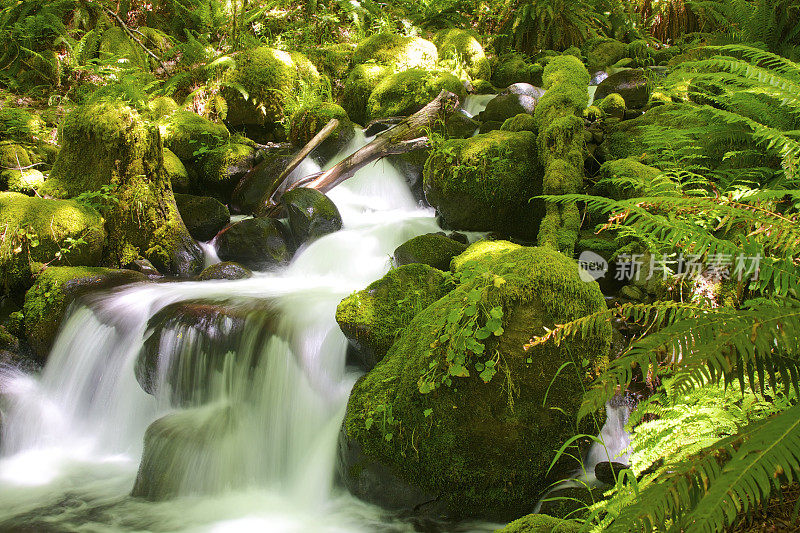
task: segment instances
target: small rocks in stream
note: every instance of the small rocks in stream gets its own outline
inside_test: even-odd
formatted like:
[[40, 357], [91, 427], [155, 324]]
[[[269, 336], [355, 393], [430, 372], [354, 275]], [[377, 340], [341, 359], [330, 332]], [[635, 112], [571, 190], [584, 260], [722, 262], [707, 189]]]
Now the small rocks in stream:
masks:
[[251, 278], [253, 274], [251, 270], [233, 261], [226, 261], [211, 265], [202, 271], [196, 278], [201, 281], [210, 280], [235, 280]]

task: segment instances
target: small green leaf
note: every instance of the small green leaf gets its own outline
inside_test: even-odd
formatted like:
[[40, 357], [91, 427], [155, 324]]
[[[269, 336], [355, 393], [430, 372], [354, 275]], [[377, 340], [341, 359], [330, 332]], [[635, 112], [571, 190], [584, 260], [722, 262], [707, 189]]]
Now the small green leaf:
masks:
[[368, 432], [371, 428], [374, 422], [374, 418], [370, 417], [365, 420], [365, 427]]
[[426, 418], [430, 416], [433, 412], [433, 409], [431, 408], [427, 408], [429, 409], [425, 409], [423, 413]]

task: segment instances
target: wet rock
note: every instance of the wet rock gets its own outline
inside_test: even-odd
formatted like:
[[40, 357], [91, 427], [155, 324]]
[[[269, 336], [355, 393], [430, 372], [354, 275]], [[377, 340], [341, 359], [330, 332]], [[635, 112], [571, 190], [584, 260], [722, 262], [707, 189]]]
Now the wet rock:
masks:
[[598, 102], [613, 93], [617, 93], [622, 96], [627, 108], [639, 108], [643, 107], [647, 104], [650, 94], [650, 87], [645, 69], [628, 69], [620, 71], [609, 76], [599, 84], [594, 96], [594, 101]]
[[288, 232], [280, 221], [269, 218], [256, 218], [245, 220], [232, 224], [220, 232], [215, 241], [219, 258], [224, 261], [235, 261], [251, 269], [261, 271], [270, 269], [286, 263], [291, 259], [292, 252], [289, 244], [290, 240]]
[[325, 102], [315, 102], [300, 109], [291, 118], [289, 138], [293, 145], [298, 148], [302, 148], [321, 130], [333, 119], [337, 119], [340, 123], [325, 140], [313, 150], [311, 157], [322, 165], [326, 163], [346, 146], [354, 136], [355, 132], [354, 126], [344, 109], [336, 104]]
[[294, 241], [297, 246], [309, 241], [342, 229], [342, 219], [337, 207], [329, 198], [322, 193], [314, 189], [300, 187], [290, 190], [281, 197], [281, 204], [285, 206], [288, 214], [288, 222]]
[[287, 147], [270, 151], [258, 165], [243, 177], [232, 192], [230, 207], [232, 213], [249, 215], [255, 211], [264, 195], [273, 188], [277, 179], [293, 158], [294, 150]]
[[617, 476], [619, 476], [620, 472], [629, 468], [629, 466], [622, 463], [610, 461], [599, 462], [595, 467], [595, 476], [599, 481], [608, 485], [615, 485]]
[[500, 95], [509, 94], [513, 94], [529, 96], [537, 100], [543, 96], [545, 92], [543, 88], [534, 86], [528, 83], [515, 83], [510, 85], [499, 93]]
[[124, 266], [124, 268], [130, 270], [141, 273], [148, 277], [148, 279], [155, 279], [165, 277], [155, 267], [151, 262], [145, 259], [137, 259]]
[[430, 233], [415, 237], [399, 246], [394, 252], [393, 258], [395, 265], [400, 266], [415, 263], [422, 263], [443, 271], [449, 271], [451, 259], [460, 254], [466, 249], [467, 245], [439, 233]]
[[244, 144], [232, 142], [222, 145], [199, 156], [194, 175], [196, 183], [193, 184], [193, 190], [200, 192], [206, 196], [212, 196], [224, 203], [228, 203], [236, 186], [240, 181], [256, 164], [257, 153], [254, 147]]
[[491, 121], [502, 122], [521, 113], [532, 114], [535, 109], [537, 99], [531, 96], [523, 94], [502, 94], [489, 101], [484, 111], [480, 113], [479, 118], [482, 122]]
[[175, 193], [175, 198], [178, 209], [185, 224], [191, 236], [198, 241], [207, 241], [211, 239], [230, 222], [230, 214], [227, 207], [214, 198]]
[[382, 278], [370, 284], [367, 288], [344, 299], [337, 308], [336, 319], [341, 329], [352, 345], [356, 347], [362, 367], [366, 370], [373, 368], [385, 355], [392, 345], [399, 330], [408, 325], [417, 313], [447, 293], [452, 287], [445, 273], [427, 265], [419, 264], [409, 264], [390, 271]]
[[251, 278], [253, 274], [251, 270], [237, 263], [230, 261], [217, 263], [204, 269], [197, 277], [198, 280], [237, 280]]

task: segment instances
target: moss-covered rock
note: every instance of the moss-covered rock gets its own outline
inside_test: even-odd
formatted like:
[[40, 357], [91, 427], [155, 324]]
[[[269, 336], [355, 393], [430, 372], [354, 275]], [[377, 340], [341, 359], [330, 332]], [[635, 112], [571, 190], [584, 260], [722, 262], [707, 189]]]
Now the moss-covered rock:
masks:
[[103, 101], [76, 108], [67, 115], [62, 126], [62, 148], [50, 174], [42, 188], [43, 193], [58, 197], [73, 197], [85, 192], [100, 192], [112, 188], [115, 201], [109, 203], [106, 219], [106, 228], [109, 238], [104, 261], [111, 265], [127, 265], [139, 256], [150, 260], [160, 271], [185, 276], [192, 275], [202, 269], [203, 259], [201, 250], [190, 236], [177, 210], [168, 176], [164, 167], [163, 150], [158, 127], [142, 119], [135, 110], [119, 102], [107, 102]]
[[539, 203], [528, 201], [541, 193], [541, 170], [537, 160], [536, 136], [529, 132], [492, 131], [469, 138], [448, 140], [432, 151], [425, 165], [423, 185], [426, 199], [441, 215], [445, 223], [456, 230], [494, 231], [526, 238], [535, 237], [541, 215]]
[[342, 106], [353, 121], [363, 125], [367, 123], [367, 101], [374, 90], [382, 80], [392, 74], [392, 70], [384, 66], [373, 64], [362, 64], [355, 67], [350, 73], [345, 81], [341, 101]]
[[505, 120], [500, 129], [503, 131], [517, 132], [522, 131], [527, 131], [536, 132], [537, 124], [533, 116], [527, 113], [521, 113]]
[[597, 103], [597, 107], [601, 112], [605, 116], [622, 119], [624, 116], [626, 105], [624, 98], [617, 93], [611, 93]]
[[484, 122], [499, 122], [501, 123], [510, 118], [522, 114], [533, 114], [537, 103], [537, 99], [528, 95], [520, 94], [502, 94], [497, 96], [488, 102], [485, 109], [479, 114], [479, 119]]
[[159, 96], [149, 101], [147, 105], [148, 110], [151, 120], [159, 120], [179, 110], [179, 107], [173, 98], [165, 96]]
[[492, 72], [491, 81], [493, 85], [500, 88], [504, 88], [516, 83], [528, 83], [535, 86], [541, 85], [543, 69], [542, 65], [528, 61], [527, 58], [519, 54], [502, 55], [497, 59], [497, 63]]
[[419, 37], [413, 37], [396, 34], [380, 33], [371, 36], [361, 42], [356, 48], [353, 55], [353, 64], [372, 63], [389, 67], [396, 70], [415, 69], [434, 69], [438, 60], [438, 52], [435, 44]]
[[627, 69], [615, 73], [609, 76], [598, 85], [594, 97], [594, 101], [598, 102], [614, 92], [623, 97], [627, 108], [639, 108], [643, 107], [647, 104], [651, 91], [651, 87], [645, 70], [641, 69]]
[[281, 196], [281, 204], [287, 208], [288, 222], [294, 241], [297, 246], [325, 235], [342, 229], [342, 219], [337, 207], [329, 198], [322, 193], [314, 189], [301, 187], [290, 190]]
[[163, 152], [164, 166], [169, 180], [174, 191], [184, 193], [189, 191], [190, 185], [190, 177], [188, 171], [182, 161], [171, 150], [164, 148]]
[[224, 125], [214, 123], [207, 119], [189, 111], [178, 111], [164, 118], [160, 123], [164, 147], [172, 151], [181, 161], [188, 162], [194, 159], [196, 153], [212, 150], [224, 144], [228, 141], [230, 134]]
[[466, 92], [462, 83], [458, 78], [447, 72], [418, 69], [410, 69], [386, 77], [377, 85], [367, 101], [366, 114], [368, 120], [398, 116], [405, 116], [410, 115], [419, 110], [435, 98], [443, 89], [458, 95], [462, 102], [465, 97]]
[[321, 130], [333, 119], [339, 120], [339, 126], [313, 151], [312, 156], [318, 161], [323, 164], [345, 147], [353, 137], [355, 133], [353, 125], [344, 109], [337, 104], [326, 102], [315, 102], [300, 109], [291, 117], [289, 139], [297, 148], [302, 148]]
[[27, 150], [18, 144], [12, 143], [7, 143], [5, 144], [0, 144], [0, 170], [5, 169], [19, 169], [31, 166], [30, 157]]
[[401, 266], [414, 263], [422, 263], [444, 271], [449, 270], [451, 261], [454, 257], [463, 253], [467, 245], [452, 239], [441, 233], [428, 233], [413, 238], [396, 248], [393, 255], [394, 265]]
[[253, 214], [260, 205], [265, 195], [272, 192], [277, 185], [276, 181], [292, 159], [295, 151], [291, 149], [279, 148], [270, 151], [264, 155], [262, 161], [250, 172], [245, 175], [236, 186], [232, 194], [230, 206], [231, 212], [242, 214]]
[[0, 268], [4, 273], [4, 285], [7, 289], [24, 287], [30, 275], [29, 261], [71, 265], [96, 265], [101, 261], [105, 235], [102, 217], [92, 208], [71, 200], [51, 200], [14, 193], [0, 193], [0, 230], [5, 236], [0, 247]]
[[103, 268], [99, 267], [49, 267], [39, 274], [33, 286], [27, 291], [23, 308], [25, 337], [41, 362], [45, 361], [58, 332], [64, 313], [71, 302], [76, 298], [89, 291], [110, 288], [124, 284], [147, 280], [144, 275], [134, 271]]
[[590, 73], [594, 73], [613, 65], [626, 56], [626, 44], [614, 39], [603, 39], [596, 44], [590, 47], [586, 52], [586, 64]]
[[210, 280], [234, 280], [251, 278], [253, 274], [251, 270], [235, 262], [229, 261], [213, 264], [202, 271], [196, 278], [201, 281]]
[[251, 146], [234, 142], [229, 142], [202, 154], [198, 160], [194, 190], [202, 194], [212, 196], [225, 203], [229, 203], [233, 191], [245, 174], [255, 166], [257, 152], [255, 148]]
[[320, 72], [327, 75], [334, 80], [343, 80], [347, 75], [351, 65], [355, 49], [355, 45], [348, 43], [333, 43], [309, 49], [305, 51], [309, 58], [315, 65]]
[[[320, 76], [313, 64], [301, 54], [287, 52], [264, 46], [241, 51], [235, 58], [237, 67], [228, 71], [225, 76], [226, 85], [221, 92], [229, 105], [226, 119], [230, 124], [263, 126], [269, 123], [279, 122], [285, 118], [285, 111], [289, 102], [303, 86], [311, 87], [319, 82]], [[243, 89], [248, 96], [246, 100], [239, 89]]]
[[561, 519], [542, 514], [532, 514], [523, 517], [510, 523], [503, 528], [498, 530], [496, 533], [578, 533], [581, 528], [581, 524], [577, 522]]
[[427, 265], [419, 264], [409, 264], [393, 270], [364, 289], [342, 300], [337, 309], [336, 319], [345, 336], [356, 348], [363, 367], [368, 370], [374, 367], [386, 354], [394, 342], [398, 333], [409, 324], [415, 315], [446, 294], [453, 287], [448, 274]]
[[[571, 465], [557, 465], [549, 477], [547, 472], [556, 450], [575, 433], [574, 421], [582, 399], [582, 392], [594, 373], [606, 366], [611, 334], [610, 325], [582, 338], [576, 337], [557, 346], [551, 344], [535, 346], [526, 352], [522, 345], [545, 328], [605, 309], [606, 305], [597, 284], [582, 282], [576, 262], [549, 248], [512, 247], [483, 259], [468, 249], [470, 268], [462, 272], [460, 285], [416, 315], [374, 369], [358, 381], [351, 392], [344, 423], [347, 440], [342, 446], [358, 445], [363, 458], [361, 463], [343, 465], [343, 481], [358, 497], [392, 507], [380, 489], [367, 494], [358, 491], [361, 476], [370, 474], [369, 463], [382, 464], [399, 480], [434, 495], [450, 516], [510, 519], [529, 507], [548, 486], [551, 475], [563, 474]], [[557, 373], [560, 366], [571, 361], [583, 361], [580, 373]]]
[[228, 208], [215, 198], [189, 195], [175, 193], [175, 199], [179, 212], [191, 236], [198, 241], [207, 241], [211, 239], [230, 222], [230, 214]]
[[654, 187], [656, 178], [662, 173], [659, 169], [645, 165], [633, 157], [605, 162], [600, 168], [597, 184], [595, 186], [595, 192], [600, 195], [617, 200], [623, 200], [645, 195]]
[[489, 79], [491, 75], [490, 63], [483, 49], [474, 32], [462, 29], [450, 28], [441, 30], [434, 35], [433, 42], [437, 48], [440, 62], [447, 66], [462, 65], [469, 77], [476, 79]]
[[0, 190], [5, 190], [32, 195], [43, 185], [45, 178], [41, 171], [32, 168], [22, 170], [12, 169], [0, 172]]
[[270, 218], [255, 218], [240, 221], [232, 224], [220, 232], [215, 242], [219, 258], [224, 261], [234, 261], [254, 270], [268, 270], [284, 264], [290, 260], [292, 253], [290, 244], [291, 240], [289, 233], [280, 221]]

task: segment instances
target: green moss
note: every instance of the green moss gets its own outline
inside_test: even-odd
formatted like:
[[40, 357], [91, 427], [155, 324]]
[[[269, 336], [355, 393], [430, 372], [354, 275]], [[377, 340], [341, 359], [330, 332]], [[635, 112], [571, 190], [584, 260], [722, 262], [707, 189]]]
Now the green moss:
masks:
[[546, 90], [562, 84], [569, 84], [585, 90], [589, 83], [590, 79], [588, 71], [581, 60], [571, 55], [565, 55], [552, 58], [544, 69], [543, 76], [543, 86]]
[[433, 42], [437, 48], [441, 64], [451, 68], [462, 65], [469, 77], [476, 79], [489, 79], [491, 75], [490, 63], [483, 49], [474, 32], [453, 28], [441, 30], [434, 35]]
[[581, 528], [581, 523], [561, 519], [542, 514], [532, 514], [523, 517], [510, 523], [505, 527], [496, 531], [496, 533], [577, 533]]
[[504, 121], [500, 129], [503, 131], [512, 131], [510, 132], [526, 131], [537, 132], [537, 125], [536, 121], [532, 115], [525, 113], [521, 113]]
[[596, 72], [606, 68], [614, 64], [625, 56], [626, 52], [626, 45], [618, 40], [610, 39], [604, 39], [586, 51], [587, 63], [587, 67], [590, 72]]
[[633, 157], [605, 162], [601, 167], [598, 175], [599, 179], [596, 185], [596, 193], [614, 199], [621, 200], [633, 198], [645, 195], [651, 190], [657, 177], [662, 173], [659, 169], [645, 165]]
[[619, 118], [623, 117], [626, 107], [625, 101], [623, 97], [617, 93], [613, 93], [608, 95], [599, 102], [597, 106], [603, 113], [604, 115]]
[[178, 111], [162, 119], [160, 128], [164, 146], [170, 150], [183, 161], [193, 160], [195, 152], [211, 150], [225, 143], [230, 136], [230, 134], [224, 125], [215, 123], [190, 111]]
[[410, 115], [419, 110], [432, 100], [443, 90], [447, 90], [459, 96], [461, 100], [467, 95], [461, 81], [449, 72], [429, 71], [421, 69], [410, 69], [386, 77], [374, 89], [367, 102], [367, 119], [371, 119]]
[[190, 178], [187, 170], [182, 161], [170, 150], [166, 148], [163, 151], [163, 157], [165, 170], [172, 186], [173, 190], [178, 191], [188, 191], [190, 184]]
[[309, 57], [314, 63], [319, 71], [326, 74], [335, 80], [344, 79], [347, 75], [351, 65], [354, 52], [355, 46], [349, 43], [336, 43], [312, 48], [306, 51]]
[[531, 237], [535, 234], [539, 218], [537, 214], [538, 203], [528, 201], [541, 193], [541, 170], [536, 157], [536, 136], [530, 132], [492, 131], [465, 139], [455, 139], [447, 140], [433, 150], [425, 164], [423, 175], [423, 188], [427, 199], [438, 211], [449, 226], [461, 230], [492, 231]]
[[145, 276], [136, 272], [96, 267], [50, 267], [41, 272], [32, 287], [26, 293], [23, 308], [25, 334], [29, 342], [39, 356], [41, 361], [45, 358], [56, 335], [65, 311], [71, 300], [82, 291], [92, 288], [104, 288], [122, 283], [146, 280]]
[[366, 124], [367, 114], [367, 102], [373, 91], [383, 79], [391, 75], [392, 71], [390, 68], [373, 64], [362, 64], [355, 67], [350, 73], [345, 82], [341, 102], [342, 106], [352, 120], [360, 124]]
[[252, 147], [247, 145], [234, 143], [226, 143], [200, 156], [200, 170], [198, 178], [198, 190], [204, 194], [215, 197], [227, 202], [231, 192], [240, 179], [244, 169], [248, 169], [257, 151]]
[[326, 142], [338, 143], [341, 139], [345, 142], [351, 138], [353, 133], [352, 124], [345, 110], [337, 104], [326, 102], [315, 102], [298, 110], [291, 119], [289, 139], [294, 145], [301, 147], [308, 143], [331, 119], [338, 119], [341, 123], [328, 138]]
[[31, 142], [41, 133], [44, 126], [43, 121], [35, 114], [23, 109], [7, 106], [0, 109], [0, 138], [5, 139], [10, 139], [19, 142]]
[[426, 264], [441, 270], [448, 270], [452, 259], [460, 254], [466, 249], [467, 245], [452, 239], [442, 234], [436, 233], [429, 233], [412, 238], [395, 249], [393, 257], [396, 265], [400, 266], [415, 263]]
[[502, 56], [498, 58], [497, 63], [492, 72], [491, 80], [493, 85], [503, 88], [507, 87], [512, 84], [521, 82], [528, 83], [537, 86], [541, 84], [542, 80], [543, 67], [539, 64], [529, 62], [526, 57], [519, 54], [511, 54]]
[[[546, 473], [556, 449], [575, 432], [573, 423], [582, 398], [582, 390], [596, 369], [606, 365], [611, 333], [610, 324], [598, 333], [556, 345], [536, 346], [525, 352], [521, 346], [532, 336], [553, 325], [604, 309], [605, 301], [596, 283], [581, 282], [577, 263], [550, 248], [509, 247], [504, 253], [486, 258], [458, 287], [417, 314], [382, 361], [353, 387], [344, 423], [347, 435], [359, 444], [364, 455], [387, 466], [391, 471], [404, 480], [440, 496], [439, 501], [456, 517], [477, 516], [495, 518], [512, 516], [538, 497], [547, 486]], [[487, 383], [469, 362], [469, 377], [453, 377], [451, 386], [441, 386], [426, 395], [418, 390], [420, 378], [446, 366], [444, 346], [451, 340], [441, 339], [437, 324], [455, 310], [464, 311], [475, 288], [483, 290], [480, 306], [503, 308], [502, 336], [485, 339], [483, 355], [472, 354], [471, 360], [477, 362], [497, 357], [498, 373]], [[562, 363], [589, 360], [589, 364], [579, 373], [563, 373], [553, 379]], [[384, 424], [383, 412], [392, 416], [392, 422]], [[477, 260], [472, 249], [465, 252]]]
[[[261, 126], [283, 120], [286, 109], [302, 87], [311, 87], [319, 82], [320, 76], [313, 64], [301, 54], [295, 52], [291, 53], [263, 46], [243, 51], [236, 56], [236, 68], [228, 71], [225, 76], [226, 85], [222, 93], [228, 104], [227, 121], [233, 124]], [[247, 98], [242, 94], [242, 90], [247, 94]]]
[[416, 314], [446, 294], [452, 287], [449, 275], [427, 265], [419, 264], [410, 264], [392, 270], [379, 280], [375, 281], [366, 288], [344, 299], [337, 308], [336, 319], [342, 330], [351, 342], [361, 351], [367, 366], [371, 367], [383, 358], [394, 342], [396, 336], [404, 327], [408, 325]]
[[117, 26], [111, 26], [103, 32], [99, 48], [100, 58], [107, 61], [113, 59], [123, 63], [129, 68], [133, 68], [148, 69], [148, 59], [141, 47], [132, 40], [123, 29]]
[[165, 96], [161, 96], [155, 98], [148, 102], [147, 106], [151, 120], [159, 120], [171, 114], [179, 109], [177, 104], [174, 99]]
[[472, 278], [477, 269], [481, 269], [481, 265], [487, 261], [492, 260], [505, 254], [511, 251], [522, 247], [517, 244], [502, 240], [483, 240], [472, 244], [461, 254], [452, 260], [450, 268], [455, 273], [462, 273]]
[[6, 144], [0, 144], [0, 171], [10, 169], [17, 169], [31, 166], [31, 161], [27, 150], [18, 144], [8, 143]]
[[41, 171], [31, 168], [23, 170], [6, 170], [0, 173], [0, 189], [32, 195], [38, 189], [43, 185], [45, 178]]
[[588, 106], [589, 100], [588, 91], [586, 85], [582, 88], [570, 83], [566, 83], [553, 88], [549, 90], [539, 99], [533, 115], [537, 122], [539, 131], [542, 131], [547, 124], [559, 117], [572, 114], [573, 115], [583, 111]]
[[383, 33], [372, 35], [360, 43], [356, 48], [353, 55], [353, 64], [361, 64], [369, 62], [399, 70], [416, 68], [425, 69], [434, 69], [438, 60], [438, 54], [436, 45], [424, 39], [417, 37], [404, 36], [396, 34]]

